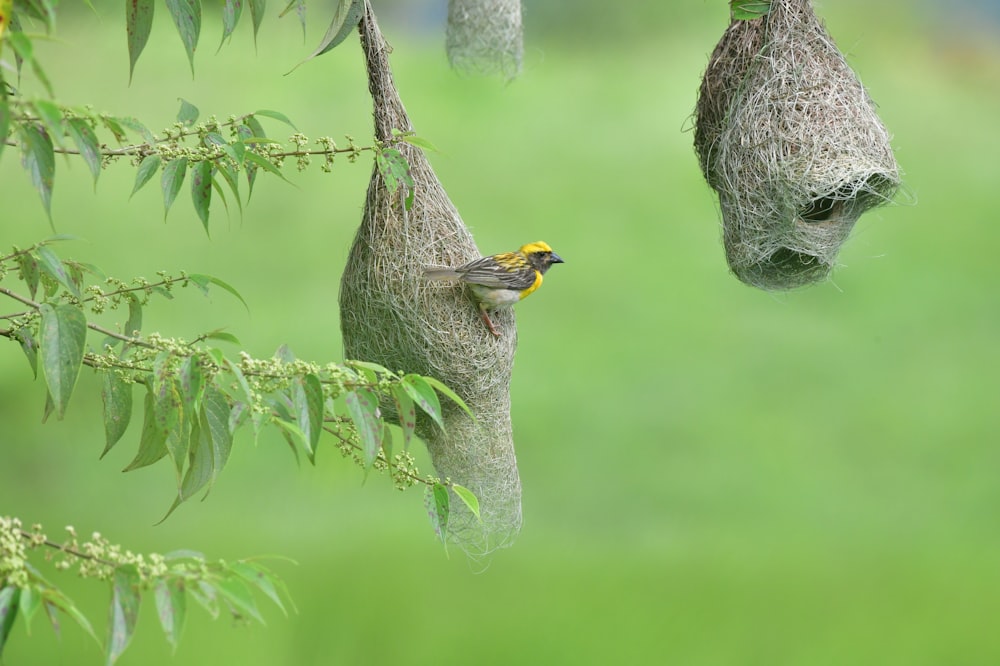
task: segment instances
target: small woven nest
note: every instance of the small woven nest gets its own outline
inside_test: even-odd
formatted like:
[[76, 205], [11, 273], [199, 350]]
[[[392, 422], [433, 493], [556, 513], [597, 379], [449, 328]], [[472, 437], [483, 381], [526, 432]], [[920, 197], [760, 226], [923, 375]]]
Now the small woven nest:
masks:
[[523, 53], [523, 38], [521, 0], [449, 0], [446, 33], [446, 50], [452, 67], [468, 72], [487, 74], [501, 73], [509, 79], [513, 78], [520, 72]]
[[712, 54], [700, 88], [696, 112], [695, 146], [706, 181], [718, 192], [723, 221], [723, 238], [729, 267], [742, 282], [768, 290], [789, 289], [826, 279], [834, 265], [839, 251], [861, 213], [891, 200], [899, 185], [899, 171], [890, 146], [890, 136], [876, 113], [875, 105], [814, 12], [808, 0], [773, 0], [768, 15], [752, 20], [733, 20]]
[[[481, 256], [470, 234], [421, 150], [402, 142], [397, 146], [409, 163], [415, 191], [411, 209], [405, 210], [402, 191], [391, 195], [376, 167], [371, 177], [362, 219], [341, 281], [340, 316], [346, 357], [377, 362], [390, 369], [437, 377], [459, 394], [475, 415], [475, 421], [447, 399], [442, 400], [444, 431], [424, 415], [418, 419], [417, 432], [427, 445], [438, 475], [469, 488], [480, 500], [480, 522], [455, 495], [451, 495], [448, 537], [472, 556], [480, 556], [511, 543], [521, 527], [521, 491], [512, 436], [509, 389], [516, 339], [513, 312], [496, 312], [492, 319], [503, 337], [493, 338], [480, 319], [474, 304], [460, 286], [426, 280], [423, 270], [429, 266], [458, 266]], [[375, 134], [381, 142], [391, 141], [393, 129], [412, 132], [412, 126], [394, 85], [388, 61], [388, 50], [369, 5], [359, 26], [374, 106]], [[390, 405], [382, 405], [383, 413], [394, 414]]]

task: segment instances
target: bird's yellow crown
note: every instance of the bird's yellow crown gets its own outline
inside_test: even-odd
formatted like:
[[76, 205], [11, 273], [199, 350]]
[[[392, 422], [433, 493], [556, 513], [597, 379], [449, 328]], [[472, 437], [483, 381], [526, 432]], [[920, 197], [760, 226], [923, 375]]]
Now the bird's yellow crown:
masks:
[[526, 255], [542, 252], [552, 252], [551, 248], [545, 241], [538, 241], [524, 245], [520, 248], [520, 252]]

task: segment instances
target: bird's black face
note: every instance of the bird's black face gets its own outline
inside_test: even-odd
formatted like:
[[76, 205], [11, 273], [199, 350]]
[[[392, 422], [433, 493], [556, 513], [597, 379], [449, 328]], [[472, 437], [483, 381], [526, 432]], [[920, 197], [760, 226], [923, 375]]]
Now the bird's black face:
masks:
[[552, 264], [559, 263], [564, 263], [564, 260], [555, 253], [550, 251], [534, 252], [528, 256], [528, 260], [535, 269], [544, 274]]

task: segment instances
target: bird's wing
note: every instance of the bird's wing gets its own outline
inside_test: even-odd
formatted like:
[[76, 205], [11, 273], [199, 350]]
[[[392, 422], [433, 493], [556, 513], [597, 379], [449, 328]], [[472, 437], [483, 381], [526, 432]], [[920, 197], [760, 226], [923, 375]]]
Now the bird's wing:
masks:
[[536, 277], [534, 268], [527, 264], [522, 257], [517, 257], [515, 253], [507, 253], [511, 256], [503, 255], [481, 258], [457, 269], [464, 281], [489, 287], [517, 290], [526, 289], [534, 284]]

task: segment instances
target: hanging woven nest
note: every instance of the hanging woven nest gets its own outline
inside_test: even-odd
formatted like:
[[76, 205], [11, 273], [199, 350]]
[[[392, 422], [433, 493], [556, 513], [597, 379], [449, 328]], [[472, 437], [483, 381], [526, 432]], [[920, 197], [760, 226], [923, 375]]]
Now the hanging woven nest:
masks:
[[449, 0], [446, 33], [446, 49], [452, 66], [463, 71], [486, 74], [502, 73], [509, 79], [513, 78], [520, 72], [523, 53], [523, 38], [521, 0]]
[[[475, 306], [461, 287], [427, 280], [423, 274], [427, 266], [457, 266], [482, 256], [422, 151], [406, 143], [397, 144], [408, 162], [415, 187], [412, 205], [407, 211], [400, 191], [391, 195], [377, 167], [371, 177], [362, 219], [343, 274], [340, 293], [340, 317], [346, 357], [376, 362], [390, 369], [432, 376], [442, 381], [461, 396], [475, 416], [474, 420], [448, 401], [442, 401], [444, 431], [426, 417], [417, 422], [417, 433], [427, 444], [437, 475], [469, 488], [479, 499], [481, 522], [453, 494], [448, 529], [450, 539], [474, 557], [510, 544], [521, 527], [521, 491], [512, 438], [509, 389], [516, 339], [513, 312], [497, 311], [492, 318], [502, 336], [496, 339], [481, 322]], [[413, 131], [393, 81], [388, 60], [388, 49], [368, 5], [359, 27], [373, 101], [376, 139], [386, 143], [393, 140], [393, 130]]]
[[840, 249], [858, 218], [867, 210], [890, 201], [899, 186], [899, 171], [891, 149], [890, 137], [866, 91], [815, 14], [808, 0], [772, 0], [768, 14], [752, 20], [734, 19], [711, 56], [702, 81], [696, 111], [695, 146], [706, 181], [718, 192], [723, 221], [723, 238], [729, 267], [742, 282], [768, 290], [793, 288], [825, 279], [833, 268]]

